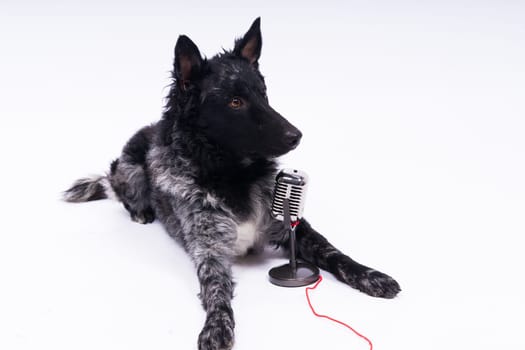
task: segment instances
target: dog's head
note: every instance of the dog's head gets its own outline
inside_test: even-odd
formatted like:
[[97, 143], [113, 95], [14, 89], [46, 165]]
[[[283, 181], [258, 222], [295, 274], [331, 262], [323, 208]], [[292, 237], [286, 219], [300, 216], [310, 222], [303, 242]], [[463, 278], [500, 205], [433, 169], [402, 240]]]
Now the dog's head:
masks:
[[179, 36], [175, 49], [174, 77], [179, 96], [191, 93], [196, 94], [198, 101], [193, 101], [193, 108], [197, 109], [197, 113], [192, 113], [192, 125], [196, 126], [203, 135], [214, 143], [241, 157], [253, 156], [270, 158], [282, 155], [296, 148], [302, 136], [301, 132], [271, 107], [268, 101], [264, 79], [258, 68], [258, 61], [261, 52], [262, 40], [260, 29], [260, 20], [258, 17], [244, 36], [236, 41], [234, 49], [217, 55], [208, 60], [202, 58], [198, 48], [187, 36]]

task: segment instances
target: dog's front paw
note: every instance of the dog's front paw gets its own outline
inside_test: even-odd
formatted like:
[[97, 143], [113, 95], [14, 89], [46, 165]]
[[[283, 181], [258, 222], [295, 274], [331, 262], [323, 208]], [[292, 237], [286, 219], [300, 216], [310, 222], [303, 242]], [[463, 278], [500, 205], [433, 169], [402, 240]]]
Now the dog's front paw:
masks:
[[208, 315], [205, 325], [199, 336], [198, 345], [198, 350], [228, 350], [233, 347], [234, 339], [234, 321], [227, 313], [216, 312]]
[[147, 208], [141, 211], [130, 211], [130, 215], [132, 220], [139, 223], [144, 224], [152, 223], [155, 219], [155, 215], [153, 209], [150, 207]]
[[392, 298], [396, 296], [401, 290], [400, 286], [394, 279], [387, 275], [376, 270], [370, 269], [358, 275], [356, 280], [357, 284], [357, 289], [369, 295], [376, 297], [388, 298]]

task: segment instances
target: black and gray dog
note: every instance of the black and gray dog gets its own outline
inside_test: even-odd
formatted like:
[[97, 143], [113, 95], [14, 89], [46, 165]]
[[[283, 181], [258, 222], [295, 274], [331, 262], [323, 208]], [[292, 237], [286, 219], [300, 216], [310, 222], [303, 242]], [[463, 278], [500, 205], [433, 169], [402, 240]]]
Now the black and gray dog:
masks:
[[[258, 68], [262, 42], [260, 27], [260, 19], [256, 19], [247, 33], [235, 42], [234, 49], [219, 54], [210, 59], [203, 59], [196, 45], [186, 36], [180, 36], [176, 44], [172, 84], [163, 116], [159, 122], [141, 129], [127, 143], [120, 157], [112, 163], [108, 175], [78, 180], [64, 195], [65, 201], [82, 202], [112, 197], [121, 201], [133, 220], [142, 223], [150, 223], [157, 217], [170, 235], [180, 242], [195, 264], [201, 288], [199, 295], [207, 315], [205, 323], [198, 340], [199, 350], [231, 349], [234, 341], [234, 320], [231, 302], [234, 287], [231, 268], [234, 258], [253, 252], [259, 252], [268, 244], [285, 249], [289, 248], [288, 236], [283, 232], [282, 223], [272, 218], [270, 210], [277, 165], [274, 159], [297, 147], [303, 134], [269, 105], [264, 79]], [[303, 219], [297, 228], [297, 253], [298, 257], [334, 274], [339, 280], [371, 296], [393, 298], [400, 290], [398, 283], [389, 276], [356, 262], [333, 246]]]

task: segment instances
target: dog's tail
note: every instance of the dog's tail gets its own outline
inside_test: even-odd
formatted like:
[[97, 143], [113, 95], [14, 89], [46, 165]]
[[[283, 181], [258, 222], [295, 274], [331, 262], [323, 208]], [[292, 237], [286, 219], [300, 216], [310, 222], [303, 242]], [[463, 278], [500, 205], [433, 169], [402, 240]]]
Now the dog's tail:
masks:
[[82, 178], [74, 182], [72, 186], [67, 190], [63, 192], [63, 200], [70, 202], [84, 202], [116, 197], [107, 176], [93, 176], [88, 178]]

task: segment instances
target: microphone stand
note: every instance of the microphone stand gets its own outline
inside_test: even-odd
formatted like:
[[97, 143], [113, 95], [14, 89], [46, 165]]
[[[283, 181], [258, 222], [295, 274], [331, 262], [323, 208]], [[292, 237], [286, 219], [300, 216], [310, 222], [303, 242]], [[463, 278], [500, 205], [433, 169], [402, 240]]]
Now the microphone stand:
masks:
[[283, 221], [285, 229], [289, 232], [290, 240], [290, 268], [295, 275], [297, 270], [296, 253], [296, 235], [295, 230], [298, 225], [292, 225], [291, 217], [289, 210], [289, 199], [284, 199], [283, 208], [283, 215], [284, 219]]
[[313, 265], [303, 261], [297, 261], [296, 256], [296, 232], [295, 232], [297, 225], [293, 225], [291, 219], [288, 199], [284, 199], [283, 204], [284, 229], [289, 233], [290, 247], [290, 259], [288, 264], [272, 268], [269, 272], [270, 282], [276, 285], [284, 287], [299, 287], [308, 285], [316, 282], [319, 278], [319, 269]]

